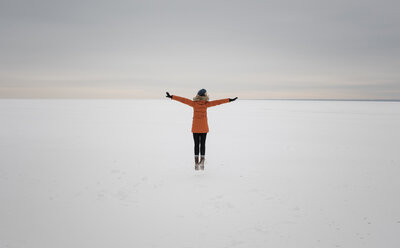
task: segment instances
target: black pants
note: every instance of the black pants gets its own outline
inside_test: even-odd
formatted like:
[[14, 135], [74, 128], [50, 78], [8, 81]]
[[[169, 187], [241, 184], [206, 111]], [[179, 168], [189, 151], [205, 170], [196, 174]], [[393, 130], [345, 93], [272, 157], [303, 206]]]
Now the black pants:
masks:
[[207, 133], [193, 133], [194, 143], [194, 151], [195, 155], [199, 155], [199, 148], [200, 150], [201, 155], [205, 156], [205, 146]]

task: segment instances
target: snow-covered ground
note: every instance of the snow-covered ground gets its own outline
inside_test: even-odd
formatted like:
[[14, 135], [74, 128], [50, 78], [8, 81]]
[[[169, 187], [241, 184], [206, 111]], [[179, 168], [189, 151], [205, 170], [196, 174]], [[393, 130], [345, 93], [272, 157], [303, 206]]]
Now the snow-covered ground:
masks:
[[194, 171], [193, 140], [190, 132], [192, 111], [188, 106], [168, 99], [158, 100], [4, 100], [0, 101], [0, 248], [52, 248], [169, 247], [173, 248], [194, 247], [220, 248], [225, 247], [289, 247], [320, 248], [335, 247], [362, 248], [375, 247], [400, 248], [400, 103], [390, 102], [288, 101], [240, 100], [211, 108], [208, 112], [210, 129], [207, 139], [205, 171]]

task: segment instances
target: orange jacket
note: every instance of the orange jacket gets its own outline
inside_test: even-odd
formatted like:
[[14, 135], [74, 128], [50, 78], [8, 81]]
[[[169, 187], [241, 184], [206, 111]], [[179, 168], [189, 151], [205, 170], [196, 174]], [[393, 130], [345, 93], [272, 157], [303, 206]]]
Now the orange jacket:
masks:
[[219, 100], [209, 101], [193, 101], [189, 99], [173, 95], [172, 99], [183, 103], [193, 107], [194, 112], [193, 113], [192, 132], [195, 133], [208, 133], [209, 131], [207, 117], [207, 108], [229, 102], [229, 98]]

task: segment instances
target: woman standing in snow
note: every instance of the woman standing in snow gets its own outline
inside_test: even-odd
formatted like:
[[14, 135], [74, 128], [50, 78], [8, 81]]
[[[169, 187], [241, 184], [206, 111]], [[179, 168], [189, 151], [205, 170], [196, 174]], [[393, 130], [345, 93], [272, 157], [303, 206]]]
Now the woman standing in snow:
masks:
[[[193, 101], [189, 99], [173, 95], [171, 95], [166, 91], [166, 97], [184, 103], [194, 108], [193, 117], [192, 130], [194, 141], [195, 165], [195, 170], [204, 170], [205, 154], [205, 147], [206, 137], [209, 130], [208, 126], [207, 115], [207, 108], [237, 100], [237, 97], [233, 98], [229, 98], [218, 100], [210, 101], [206, 89], [201, 89], [193, 99]], [[201, 157], [199, 162], [199, 149], [200, 150]]]

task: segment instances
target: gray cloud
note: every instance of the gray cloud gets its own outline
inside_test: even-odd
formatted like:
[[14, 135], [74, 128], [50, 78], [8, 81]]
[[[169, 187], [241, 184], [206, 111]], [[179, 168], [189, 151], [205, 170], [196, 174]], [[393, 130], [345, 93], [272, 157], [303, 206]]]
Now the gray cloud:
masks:
[[[146, 95], [156, 97], [165, 89], [192, 92], [204, 86], [220, 94], [224, 92], [248, 95], [257, 91], [257, 97], [303, 98], [307, 95], [335, 98], [400, 98], [400, 44], [400, 18], [396, 12], [400, 6], [397, 1], [268, 1], [66, 1], [43, 1], [0, 1], [0, 86], [3, 90], [0, 97], [8, 97], [9, 92], [18, 97], [18, 88], [35, 89], [35, 95], [47, 94], [49, 88], [70, 89], [74, 92], [92, 87], [93, 91], [108, 89], [112, 92], [131, 91], [134, 97], [136, 92], [150, 91]], [[30, 92], [25, 90], [24, 96]]]

